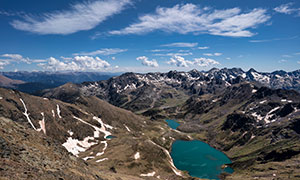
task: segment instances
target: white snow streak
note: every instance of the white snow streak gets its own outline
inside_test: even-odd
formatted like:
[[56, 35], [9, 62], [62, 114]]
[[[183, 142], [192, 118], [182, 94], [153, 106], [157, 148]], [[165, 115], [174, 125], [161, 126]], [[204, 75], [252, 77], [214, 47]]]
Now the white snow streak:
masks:
[[99, 130], [99, 128], [92, 125], [88, 123], [88, 124], [96, 129], [97, 129], [101, 132], [105, 134], [104, 138], [106, 139], [108, 135], [109, 137], [111, 134], [110, 132], [106, 130], [106, 128], [113, 129], [113, 127], [104, 123], [103, 123], [101, 119], [95, 116], [92, 118], [97, 121], [101, 124], [101, 128]]
[[108, 145], [106, 141], [101, 141], [102, 144], [104, 144], [104, 148], [103, 148], [102, 152], [98, 152], [96, 155], [96, 156], [100, 156], [104, 154], [105, 150], [106, 150]]
[[102, 158], [104, 159], [100, 159], [95, 162], [98, 162], [96, 163], [101, 162], [109, 159], [107, 158]]
[[54, 110], [50, 111], [52, 112], [52, 115], [55, 119], [55, 114]]
[[124, 123], [124, 125], [128, 132], [132, 132], [131, 131]]
[[45, 117], [43, 112], [41, 112], [42, 118], [42, 119], [40, 122], [39, 120], [40, 128], [36, 130], [38, 131], [43, 131], [44, 134], [46, 134], [45, 121]]
[[4, 97], [0, 97], [0, 100], [4, 99], [2, 98]]
[[94, 159], [96, 157], [92, 156], [88, 156], [84, 158], [81, 158], [85, 161], [89, 160], [90, 159]]
[[57, 105], [57, 114], [59, 118], [62, 118], [60, 114], [61, 110], [60, 112], [60, 108], [58, 104]]
[[164, 154], [168, 154], [167, 155], [169, 159], [170, 160], [168, 160], [171, 166], [171, 168], [176, 175], [181, 176], [182, 176], [182, 174], [175, 166], [172, 158], [169, 153], [170, 152], [161, 146], [157, 144], [150, 140], [151, 143], [160, 148], [166, 153]]
[[20, 98], [20, 100], [22, 103], [24, 107], [25, 111], [23, 114], [24, 114], [30, 124], [33, 128], [35, 130], [37, 130], [33, 124], [29, 117], [29, 114], [28, 114], [26, 106], [23, 100]]
[[152, 173], [142, 174], [140, 174], [140, 176], [144, 176], [145, 177], [146, 176], [151, 177], [155, 175], [156, 173], [154, 170]]

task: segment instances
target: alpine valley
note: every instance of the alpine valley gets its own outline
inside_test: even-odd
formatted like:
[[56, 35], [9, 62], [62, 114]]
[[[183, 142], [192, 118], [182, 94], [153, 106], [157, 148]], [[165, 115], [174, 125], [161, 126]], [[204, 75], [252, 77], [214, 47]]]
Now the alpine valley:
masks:
[[[27, 79], [21, 79], [16, 76], [7, 76], [9, 86], [0, 89], [0, 179], [56, 179], [65, 180], [72, 179], [118, 180], [163, 179], [175, 180], [200, 178], [190, 176], [189, 172], [177, 169], [171, 156], [173, 142], [177, 140], [189, 141], [194, 140], [199, 140], [226, 154], [233, 163], [224, 165], [233, 168], [233, 174], [221, 173], [218, 178], [235, 180], [246, 179], [300, 179], [300, 70], [291, 72], [277, 71], [270, 73], [262, 73], [251, 69], [246, 72], [239, 68], [227, 69], [213, 69], [207, 71], [194, 70], [187, 72], [172, 71], [165, 73], [126, 73], [99, 81], [92, 81], [74, 84], [70, 82], [56, 88], [40, 90], [32, 95], [17, 90], [10, 85], [15, 83], [22, 84]], [[181, 124], [175, 129], [170, 128], [164, 120], [175, 119]]]

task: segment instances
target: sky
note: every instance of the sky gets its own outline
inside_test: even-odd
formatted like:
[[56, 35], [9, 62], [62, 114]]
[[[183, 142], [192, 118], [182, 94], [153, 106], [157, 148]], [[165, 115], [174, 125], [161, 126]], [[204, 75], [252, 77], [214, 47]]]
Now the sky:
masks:
[[203, 70], [208, 70], [214, 67], [219, 68], [228, 68], [237, 67], [247, 70], [254, 67], [257, 71], [268, 72], [279, 70], [292, 71], [300, 69], [300, 1], [296, 0], [193, 0], [186, 1], [172, 0], [36, 0], [0, 0], [0, 71], [85, 71], [108, 72], [164, 72], [172, 70], [188, 71], [192, 69]]

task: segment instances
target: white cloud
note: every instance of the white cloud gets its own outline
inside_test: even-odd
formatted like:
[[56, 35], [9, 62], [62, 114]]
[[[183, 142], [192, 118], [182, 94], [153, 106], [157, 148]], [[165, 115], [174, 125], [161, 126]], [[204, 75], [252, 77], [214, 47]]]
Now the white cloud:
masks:
[[165, 44], [160, 46], [167, 47], [195, 47], [199, 44], [197, 43], [190, 43], [180, 42], [176, 42], [178, 43]]
[[203, 57], [199, 58], [195, 58], [194, 60], [194, 64], [202, 67], [205, 67], [213, 65], [219, 65], [220, 63], [213, 59], [208, 58], [204, 58]]
[[111, 57], [112, 60], [115, 60], [117, 58], [115, 57]]
[[198, 47], [198, 49], [202, 50], [209, 49], [209, 47], [205, 46], [201, 47]]
[[202, 55], [209, 56], [221, 56], [223, 54], [221, 53], [205, 53]]
[[97, 0], [95, 1], [86, 1], [82, 3], [78, 3], [71, 6], [70, 10], [57, 11], [50, 13], [46, 13], [40, 16], [24, 15], [22, 20], [15, 20], [10, 24], [16, 29], [30, 32], [40, 34], [63, 34], [61, 35], [71, 34], [80, 31], [88, 30], [92, 29], [98, 25], [102, 22], [108, 19], [109, 17], [119, 13], [124, 9], [126, 5], [130, 4], [132, 2], [129, 0]]
[[139, 62], [140, 60], [144, 66], [153, 67], [159, 67], [159, 66], [156, 60], [155, 59], [151, 60], [148, 60], [148, 57], [144, 56], [141, 56], [136, 58]]
[[4, 59], [8, 61], [24, 62], [28, 64], [32, 63], [30, 62], [32, 61], [28, 58], [24, 58], [22, 55], [18, 54], [5, 54], [1, 55], [1, 56], [7, 59]]
[[300, 64], [300, 61], [297, 61], [298, 64]]
[[259, 25], [266, 22], [270, 19], [266, 9], [254, 9], [249, 12], [243, 13], [242, 14], [240, 8], [234, 8], [222, 10], [214, 10], [211, 8], [201, 8], [193, 4], [187, 4], [183, 5], [177, 5], [171, 8], [158, 7], [154, 13], [140, 16], [138, 22], [134, 23], [123, 29], [109, 32], [109, 33], [114, 35], [131, 34], [143, 34], [155, 31], [174, 32], [182, 34], [192, 33], [197, 34], [201, 33], [214, 35], [236, 37], [250, 37], [254, 35], [249, 29], [255, 28]]
[[170, 61], [166, 62], [171, 65], [176, 65], [178, 67], [190, 67], [188, 66], [193, 64], [193, 62], [188, 60], [187, 59], [186, 61], [184, 57], [179, 56], [175, 56], [171, 58], [170, 57]]
[[127, 49], [111, 48], [102, 48], [104, 49], [95, 50], [97, 51], [88, 52], [76, 53], [72, 55], [84, 55], [89, 56], [104, 55], [112, 55], [124, 52], [128, 51], [127, 50]]
[[278, 12], [279, 13], [287, 14], [291, 14], [295, 11], [298, 10], [290, 7], [294, 4], [292, 3], [286, 3], [288, 4], [283, 4], [275, 8], [274, 7], [274, 11]]
[[202, 67], [205, 67], [213, 65], [219, 65], [220, 63], [215, 60], [208, 58], [202, 58], [204, 57], [198, 58], [194, 58], [194, 60], [193, 61], [187, 60], [183, 57], [179, 56], [175, 56], [175, 57], [170, 58], [170, 61], [166, 62], [171, 65], [176, 65], [178, 67], [189, 67], [190, 65], [194, 65]]
[[37, 65], [45, 69], [55, 71], [76, 71], [97, 70], [101, 70], [110, 66], [110, 65], [107, 61], [103, 60], [98, 57], [82, 56], [76, 56], [70, 60], [65, 61], [59, 60], [53, 57], [50, 57], [47, 62], [48, 63], [41, 63]]
[[4, 69], [5, 66], [11, 64], [7, 61], [3, 60], [0, 59], [0, 69]]
[[226, 60], [231, 60], [231, 58], [229, 57], [227, 57]]

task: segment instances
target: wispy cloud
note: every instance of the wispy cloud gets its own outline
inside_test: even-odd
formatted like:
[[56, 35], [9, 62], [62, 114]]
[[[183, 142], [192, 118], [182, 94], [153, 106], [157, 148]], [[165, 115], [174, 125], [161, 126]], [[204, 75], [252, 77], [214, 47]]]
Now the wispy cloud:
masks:
[[282, 59], [277, 62], [279, 63], [284, 63], [288, 61], [286, 59]]
[[261, 39], [253, 40], [249, 40], [249, 42], [254, 43], [259, 43], [268, 42], [277, 41], [286, 40], [290, 40], [298, 38], [298, 36], [292, 36], [294, 37], [280, 38], [266, 39]]
[[180, 42], [176, 42], [178, 43], [173, 43], [161, 45], [163, 47], [187, 47], [188, 48], [195, 47], [199, 44], [197, 43], [192, 43]]
[[131, 3], [131, 0], [98, 0], [94, 1], [86, 1], [82, 3], [78, 3], [71, 6], [70, 10], [57, 11], [50, 13], [46, 13], [38, 16], [26, 15], [23, 16], [23, 20], [15, 20], [10, 23], [15, 28], [19, 30], [28, 31], [33, 33], [42, 34], [63, 34], [61, 35], [71, 34], [79, 31], [88, 30], [92, 29], [110, 17], [121, 12], [127, 5]]
[[193, 55], [193, 53], [191, 52], [179, 52], [175, 53], [170, 53], [162, 54], [163, 53], [152, 54], [155, 56], [186, 56]]
[[177, 66], [178, 67], [189, 67], [190, 65], [194, 65], [202, 67], [207, 67], [213, 65], [217, 65], [221, 64], [217, 61], [213, 59], [201, 57], [202, 58], [194, 58], [194, 60], [193, 61], [189, 60], [187, 60], [183, 57], [179, 56], [177, 56], [170, 58], [170, 60], [166, 62], [168, 63], [168, 64]]
[[75, 53], [72, 55], [83, 55], [90, 56], [105, 55], [112, 55], [124, 52], [128, 51], [127, 50], [127, 49], [111, 48], [102, 48], [104, 49], [100, 49], [95, 51], [89, 52]]
[[256, 34], [249, 30], [257, 27], [257, 26], [266, 22], [271, 18], [266, 9], [254, 9], [249, 12], [242, 13], [240, 8], [234, 8], [222, 10], [214, 10], [211, 8], [200, 8], [199, 6], [192, 4], [186, 4], [182, 5], [177, 5], [171, 8], [158, 7], [154, 13], [140, 16], [138, 22], [132, 24], [125, 28], [120, 30], [110, 31], [109, 33], [114, 35], [133, 34], [143, 34], [155, 31], [173, 32], [183, 34], [192, 33], [197, 34], [201, 33], [214, 35], [236, 37], [250, 37]]
[[202, 47], [198, 47], [198, 49], [202, 50], [209, 49], [209, 47], [208, 46], [204, 46]]
[[288, 4], [283, 4], [275, 8], [274, 7], [274, 11], [279, 12], [277, 13], [288, 14], [296, 14], [296, 16], [300, 16], [300, 8], [296, 8], [292, 7], [294, 4], [295, 3], [286, 3]]
[[144, 66], [153, 67], [159, 67], [159, 66], [156, 60], [155, 59], [151, 60], [147, 59], [149, 58], [145, 56], [141, 56], [136, 58], [139, 62], [140, 60]]
[[166, 52], [173, 51], [173, 49], [152, 49], [154, 50], [150, 50], [150, 52]]
[[282, 55], [282, 57], [287, 58], [291, 58], [292, 56], [293, 55], [289, 55], [285, 54], [286, 55]]
[[202, 55], [209, 56], [221, 56], [223, 54], [221, 53], [205, 53]]

